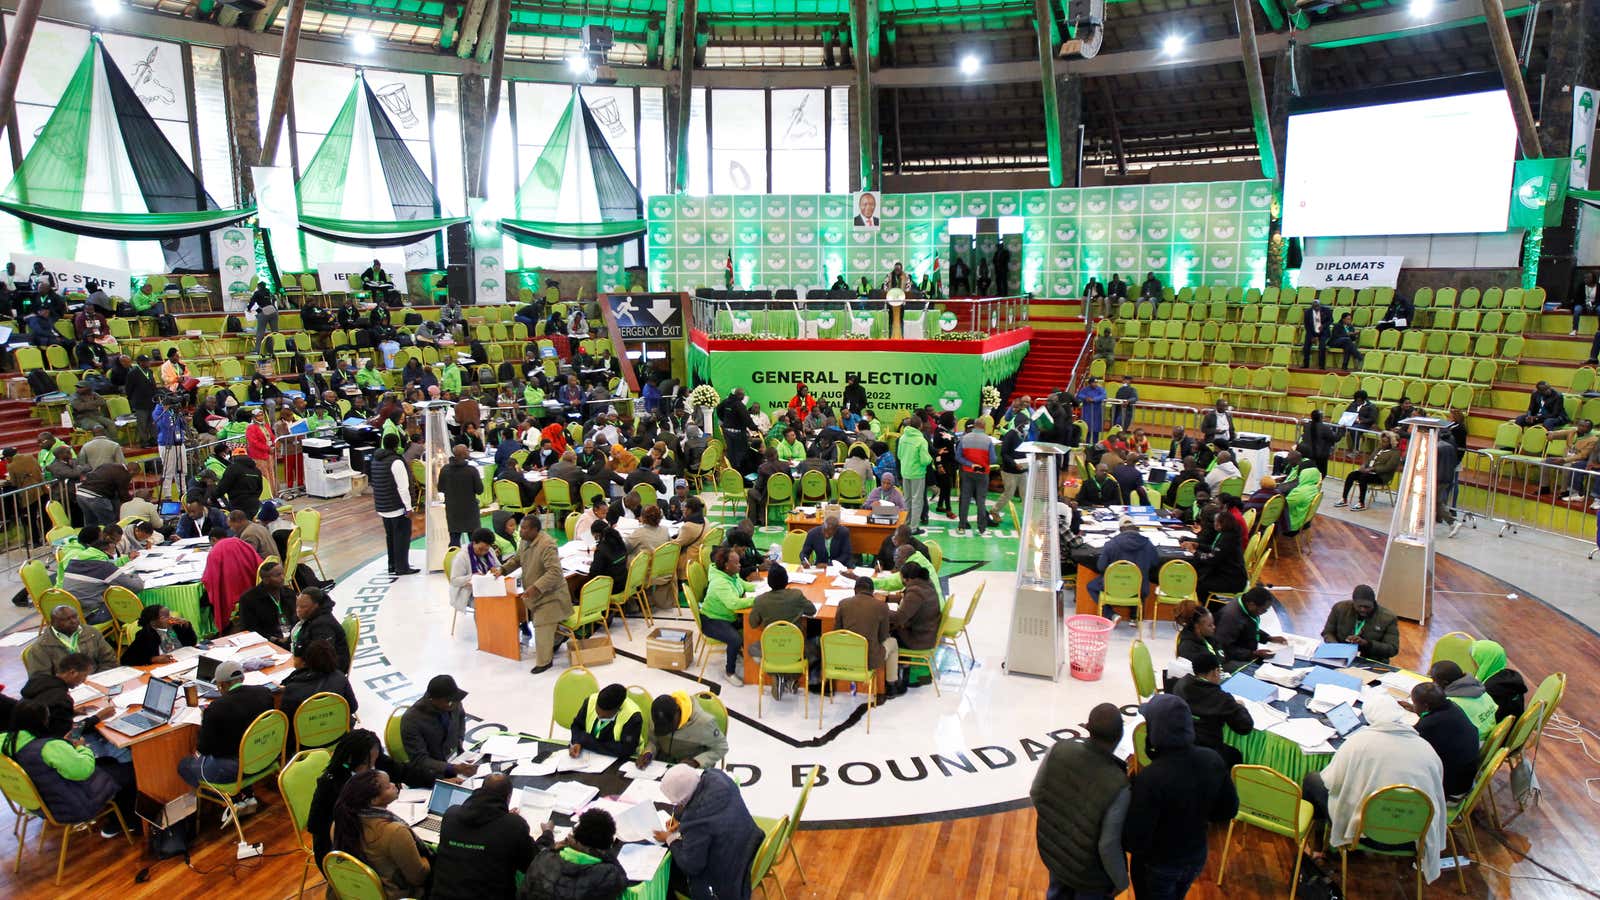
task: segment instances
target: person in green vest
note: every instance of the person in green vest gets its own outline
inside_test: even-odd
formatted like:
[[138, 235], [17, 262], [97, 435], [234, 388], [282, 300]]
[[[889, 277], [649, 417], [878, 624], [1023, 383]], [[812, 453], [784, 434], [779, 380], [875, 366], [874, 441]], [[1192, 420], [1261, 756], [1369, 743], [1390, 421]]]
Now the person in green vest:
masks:
[[1293, 485], [1288, 492], [1286, 499], [1286, 511], [1290, 526], [1287, 533], [1292, 535], [1299, 532], [1307, 522], [1314, 497], [1321, 489], [1322, 473], [1313, 465], [1306, 461], [1290, 478]]
[[241, 406], [234, 416], [218, 432], [218, 437], [224, 441], [230, 441], [244, 436], [249, 426], [250, 409]]
[[522, 393], [523, 401], [527, 411], [531, 415], [543, 415], [545, 411], [543, 405], [545, 398], [545, 391], [534, 381], [528, 381], [524, 386]]
[[894, 451], [899, 464], [899, 473], [902, 479], [902, 489], [906, 496], [909, 512], [906, 520], [916, 533], [922, 533], [921, 526], [927, 522], [927, 498], [926, 479], [932, 460], [927, 438], [920, 426], [920, 419], [915, 418], [907, 423], [899, 438]]
[[39, 449], [37, 455], [43, 481], [49, 482], [54, 480], [54, 475], [51, 471], [51, 467], [56, 461], [57, 455], [55, 451], [57, 439], [54, 433], [46, 431], [40, 433], [37, 439]]
[[361, 369], [357, 371], [355, 378], [357, 386], [363, 390], [381, 393], [387, 389], [381, 373], [377, 370], [375, 361], [369, 357]]
[[806, 451], [804, 446], [798, 439], [795, 429], [791, 428], [786, 428], [783, 433], [783, 438], [775, 443], [775, 447], [779, 460], [785, 462], [796, 461], [803, 461], [806, 457]]
[[329, 407], [322, 405], [309, 407], [305, 419], [309, 434], [316, 435], [336, 428], [338, 423]]
[[1487, 739], [1497, 723], [1498, 715], [1498, 706], [1484, 686], [1476, 677], [1465, 674], [1457, 662], [1449, 660], [1442, 660], [1433, 664], [1428, 673], [1430, 678], [1443, 689], [1447, 698], [1461, 708], [1477, 729], [1480, 742]]
[[572, 741], [568, 750], [575, 757], [585, 750], [625, 759], [631, 759], [639, 755], [643, 730], [643, 715], [636, 703], [628, 697], [626, 688], [620, 684], [610, 684], [583, 700], [570, 726]]
[[167, 314], [162, 295], [155, 293], [153, 283], [147, 279], [141, 284], [139, 289], [130, 297], [130, 302], [136, 313], [140, 315], [153, 316], [161, 316]]
[[447, 396], [454, 397], [459, 396], [462, 390], [463, 377], [461, 368], [453, 359], [446, 361], [440, 373], [439, 384], [442, 392]]
[[941, 581], [933, 564], [925, 555], [908, 542], [897, 546], [895, 552], [894, 567], [892, 571], [884, 572], [880, 567], [875, 573], [873, 580], [875, 590], [890, 592], [902, 592], [905, 586], [900, 571], [908, 562], [916, 562], [928, 573], [939, 600], [941, 612], [946, 602]]

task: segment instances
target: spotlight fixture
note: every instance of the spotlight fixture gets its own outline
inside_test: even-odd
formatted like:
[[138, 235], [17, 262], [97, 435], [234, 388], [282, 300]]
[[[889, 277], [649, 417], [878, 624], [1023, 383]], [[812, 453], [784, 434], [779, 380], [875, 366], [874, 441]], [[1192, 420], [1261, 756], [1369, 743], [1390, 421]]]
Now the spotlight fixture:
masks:
[[1175, 56], [1180, 54], [1186, 46], [1186, 39], [1182, 35], [1176, 34], [1170, 34], [1162, 40], [1162, 53], [1168, 56]]
[[569, 72], [580, 78], [586, 78], [589, 74], [591, 70], [589, 60], [586, 54], [579, 53], [568, 57], [566, 61]]
[[93, 0], [92, 7], [96, 16], [100, 18], [110, 18], [115, 16], [120, 12], [122, 5], [121, 0]]
[[357, 32], [351, 39], [352, 46], [356, 53], [363, 55], [370, 55], [376, 52], [377, 47], [375, 38], [369, 32]]
[[983, 65], [982, 60], [975, 54], [969, 53], [962, 56], [959, 62], [959, 70], [964, 76], [971, 77], [976, 76], [981, 70]]
[[1434, 5], [1434, 0], [1411, 0], [1408, 8], [1410, 13], [1413, 18], [1422, 18], [1427, 16], [1433, 11]]

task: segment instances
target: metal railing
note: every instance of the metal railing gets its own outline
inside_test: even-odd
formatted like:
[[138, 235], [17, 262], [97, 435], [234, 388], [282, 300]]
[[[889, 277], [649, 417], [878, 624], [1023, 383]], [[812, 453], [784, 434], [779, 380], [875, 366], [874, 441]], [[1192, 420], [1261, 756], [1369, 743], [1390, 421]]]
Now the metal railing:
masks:
[[[1028, 296], [973, 299], [907, 299], [896, 304], [881, 298], [733, 299], [698, 295], [691, 298], [691, 321], [694, 328], [713, 336], [744, 334], [782, 338], [794, 338], [813, 335], [822, 338], [853, 337], [875, 339], [889, 339], [894, 311], [899, 309], [903, 333], [910, 333], [920, 326], [923, 336], [930, 338], [945, 331], [994, 334], [1028, 326]], [[945, 328], [942, 319], [946, 312], [955, 315], [954, 328]]]
[[76, 483], [53, 480], [34, 485], [0, 492], [0, 574], [15, 571], [30, 560], [50, 558], [54, 553], [46, 537], [51, 525], [46, 513], [46, 504], [53, 500], [61, 503], [66, 510], [71, 510], [75, 499]]

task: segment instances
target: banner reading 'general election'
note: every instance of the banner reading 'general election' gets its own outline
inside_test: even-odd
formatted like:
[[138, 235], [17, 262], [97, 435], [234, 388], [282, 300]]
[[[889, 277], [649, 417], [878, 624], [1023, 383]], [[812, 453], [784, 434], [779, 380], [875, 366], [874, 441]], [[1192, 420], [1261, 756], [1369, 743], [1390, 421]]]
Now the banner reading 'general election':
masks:
[[723, 397], [737, 387], [743, 387], [751, 398], [766, 407], [784, 407], [795, 394], [796, 383], [804, 383], [813, 394], [837, 406], [850, 373], [858, 375], [865, 390], [869, 407], [876, 411], [918, 408], [926, 404], [961, 417], [979, 416], [979, 392], [984, 382], [982, 355], [930, 354], [895, 352], [792, 351], [718, 351], [705, 358], [705, 351], [691, 344], [692, 368], [709, 367], [709, 381]]

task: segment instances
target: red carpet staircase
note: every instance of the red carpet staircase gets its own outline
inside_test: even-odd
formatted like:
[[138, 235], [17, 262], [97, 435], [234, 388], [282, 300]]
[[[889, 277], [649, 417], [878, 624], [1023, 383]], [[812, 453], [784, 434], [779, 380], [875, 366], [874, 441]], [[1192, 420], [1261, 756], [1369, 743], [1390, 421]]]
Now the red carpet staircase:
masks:
[[1028, 395], [1041, 402], [1051, 392], [1065, 389], [1074, 364], [1087, 338], [1082, 319], [1078, 315], [1079, 303], [1057, 300], [1036, 300], [1029, 306], [1030, 322], [1034, 330], [1029, 350], [1018, 372], [1013, 395]]
[[[15, 448], [20, 452], [34, 452], [37, 448], [37, 438], [41, 431], [46, 430], [39, 419], [33, 414], [34, 404], [31, 400], [0, 400], [0, 448]], [[64, 436], [70, 430], [59, 428], [48, 429]]]

